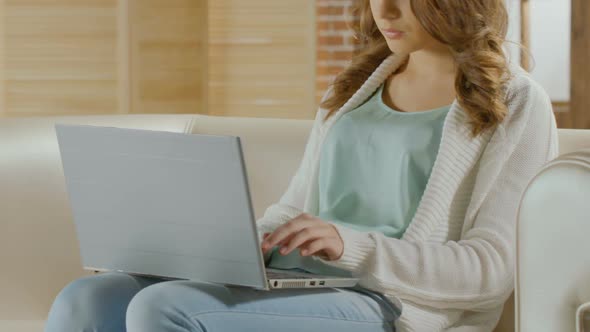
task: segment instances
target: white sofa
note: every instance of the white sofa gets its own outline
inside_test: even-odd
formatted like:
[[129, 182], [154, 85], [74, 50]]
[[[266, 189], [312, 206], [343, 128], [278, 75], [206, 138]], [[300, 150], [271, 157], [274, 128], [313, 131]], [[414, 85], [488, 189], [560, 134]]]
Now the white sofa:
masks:
[[[241, 136], [256, 218], [260, 217], [266, 207], [276, 200], [286, 187], [300, 160], [313, 121], [257, 118], [239, 118], [181, 114], [125, 115], [8, 118], [0, 120], [0, 249], [2, 267], [0, 278], [0, 331], [40, 332], [52, 301], [61, 288], [72, 280], [91, 273], [82, 270], [74, 226], [68, 203], [61, 162], [54, 129], [54, 123], [85, 124], [189, 133], [228, 134]], [[524, 331], [568, 331], [575, 320], [574, 314], [578, 305], [590, 299], [588, 292], [583, 296], [575, 291], [590, 282], [590, 250], [582, 251], [585, 245], [582, 239], [588, 237], [577, 229], [589, 221], [587, 209], [581, 202], [582, 197], [576, 190], [567, 188], [554, 179], [547, 181], [546, 186], [562, 186], [564, 191], [557, 197], [552, 196], [553, 188], [538, 189], [536, 195], [552, 200], [540, 200], [534, 197], [526, 201], [530, 208], [519, 234], [525, 245], [519, 247], [521, 258], [517, 307]], [[562, 152], [569, 152], [590, 146], [590, 131], [574, 130], [560, 130]], [[562, 171], [572, 187], [584, 187], [590, 198], [590, 170], [586, 168], [575, 172], [564, 167]], [[514, 308], [511, 298], [505, 308], [505, 313], [496, 331], [514, 331]], [[549, 316], [552, 320], [551, 329], [529, 329], [534, 320], [546, 321]], [[567, 218], [586, 213], [586, 220]], [[569, 271], [562, 278], [555, 267]], [[556, 237], [550, 237], [552, 230], [561, 230]], [[535, 262], [543, 258], [544, 266], [540, 268]], [[550, 253], [545, 249], [552, 243], [556, 243]], [[559, 283], [562, 287], [550, 288]]]
[[590, 149], [579, 150], [580, 145], [590, 146], [590, 139], [587, 135], [578, 136], [576, 131], [560, 131], [560, 156], [546, 165], [529, 184], [523, 195], [520, 205], [517, 228], [516, 301], [516, 325], [519, 331], [590, 331]]

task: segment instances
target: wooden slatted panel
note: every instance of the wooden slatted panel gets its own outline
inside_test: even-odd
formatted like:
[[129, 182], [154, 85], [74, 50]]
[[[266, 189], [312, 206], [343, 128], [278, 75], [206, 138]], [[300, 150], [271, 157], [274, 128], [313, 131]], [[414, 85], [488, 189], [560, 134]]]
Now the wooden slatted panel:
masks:
[[295, 118], [312, 118], [315, 112], [315, 0], [216, 0], [209, 3], [209, 43], [210, 90], [209, 113], [217, 115]]
[[520, 26], [521, 32], [521, 43], [524, 47], [521, 51], [521, 65], [525, 70], [530, 71], [530, 55], [528, 52], [530, 49], [530, 4], [529, 0], [521, 0], [520, 13], [520, 18], [521, 22]]
[[130, 1], [131, 25], [131, 108], [133, 113], [206, 113], [207, 89], [207, 0], [127, 0]]
[[3, 0], [1, 18], [4, 44], [0, 57], [3, 70], [3, 86], [2, 95], [4, 116], [15, 116], [85, 114], [117, 113], [117, 68], [116, 64], [117, 22], [117, 0]]
[[565, 128], [590, 129], [590, 68], [587, 61], [590, 57], [590, 3], [586, 0], [572, 0], [572, 28], [571, 32], [572, 40], [571, 63], [571, 106], [569, 116], [567, 120]]
[[0, 0], [0, 118], [6, 116], [5, 93], [6, 95], [5, 87], [4, 68], [5, 54], [4, 56], [5, 50], [5, 11], [4, 0]]

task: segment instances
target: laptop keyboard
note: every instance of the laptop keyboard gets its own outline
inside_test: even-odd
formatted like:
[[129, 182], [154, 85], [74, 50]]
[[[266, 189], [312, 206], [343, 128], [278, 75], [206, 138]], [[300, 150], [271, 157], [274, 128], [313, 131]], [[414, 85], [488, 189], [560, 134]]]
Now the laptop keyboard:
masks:
[[304, 276], [299, 274], [286, 272], [281, 272], [271, 271], [267, 270], [266, 273], [268, 279], [315, 279], [319, 277], [320, 276]]

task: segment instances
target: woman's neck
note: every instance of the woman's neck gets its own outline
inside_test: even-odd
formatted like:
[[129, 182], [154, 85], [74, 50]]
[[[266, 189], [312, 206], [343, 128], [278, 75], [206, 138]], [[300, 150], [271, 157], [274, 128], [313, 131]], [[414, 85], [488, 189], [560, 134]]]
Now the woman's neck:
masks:
[[455, 76], [457, 69], [456, 64], [450, 51], [446, 48], [440, 48], [436, 49], [428, 50], [425, 49], [411, 53], [403, 71], [408, 75], [418, 78], [424, 78], [436, 76], [441, 77], [449, 75]]
[[436, 52], [421, 50], [410, 54], [409, 59], [392, 75], [386, 80], [384, 89], [387, 93], [382, 97], [385, 104], [397, 110], [405, 112], [412, 112], [432, 109], [451, 104], [455, 100], [456, 96], [454, 85], [456, 73], [456, 66], [454, 60], [450, 51], [444, 52]]

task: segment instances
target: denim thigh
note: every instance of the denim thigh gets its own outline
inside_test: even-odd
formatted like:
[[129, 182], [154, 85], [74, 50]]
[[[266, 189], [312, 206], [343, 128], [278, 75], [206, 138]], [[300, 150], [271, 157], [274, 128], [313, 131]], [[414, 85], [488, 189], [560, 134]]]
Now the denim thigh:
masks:
[[54, 300], [49, 311], [45, 326], [45, 332], [81, 332], [100, 332], [104, 331], [125, 332], [125, 316], [128, 304], [135, 295], [142, 289], [148, 286], [166, 280], [161, 278], [141, 277], [118, 272], [107, 272], [83, 277], [75, 280], [66, 285], [58, 294]]
[[321, 289], [285, 289], [268, 291], [256, 290], [250, 288], [182, 280], [157, 283], [142, 289], [131, 301], [127, 310], [126, 323], [128, 332], [199, 332], [254, 331], [258, 332], [273, 331], [330, 331], [349, 332], [368, 331], [390, 332], [395, 330], [394, 323], [401, 313], [399, 309], [379, 294], [360, 289], [325, 288]]

